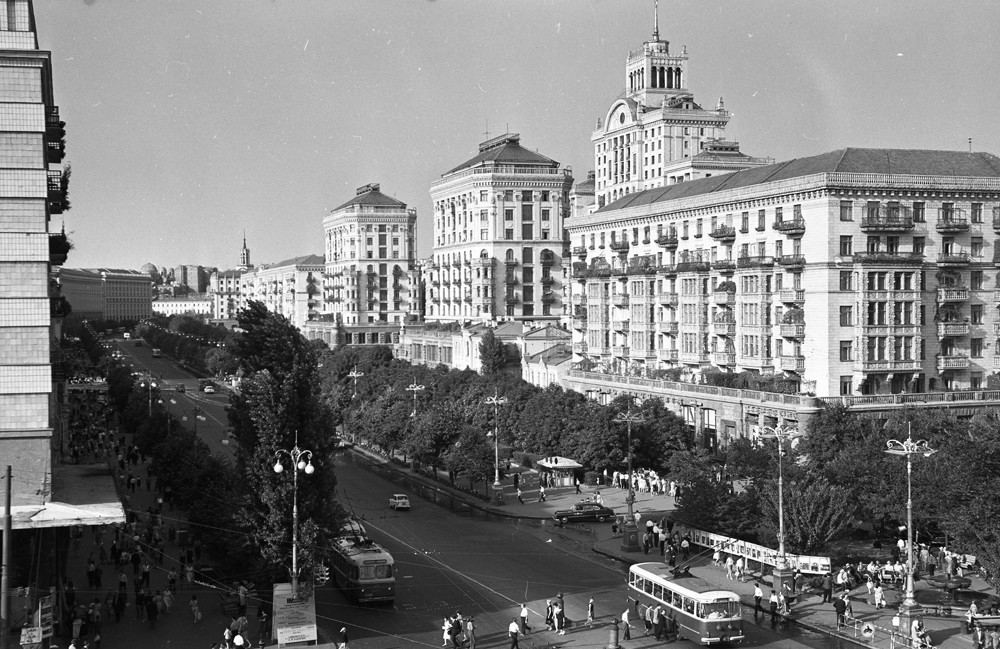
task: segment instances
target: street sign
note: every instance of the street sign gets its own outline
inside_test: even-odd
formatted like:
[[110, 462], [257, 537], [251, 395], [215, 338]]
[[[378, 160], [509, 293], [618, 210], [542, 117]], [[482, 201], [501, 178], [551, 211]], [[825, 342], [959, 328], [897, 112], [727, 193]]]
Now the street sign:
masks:
[[273, 597], [273, 621], [279, 645], [297, 642], [316, 641], [318, 637], [315, 605], [315, 601], [312, 597], [305, 601], [301, 596], [298, 600], [291, 600], [291, 585], [287, 583], [274, 584]]
[[22, 627], [21, 632], [20, 644], [24, 645], [40, 643], [42, 639], [42, 627]]
[[53, 635], [53, 605], [54, 597], [51, 595], [40, 597], [38, 607], [38, 614], [39, 624], [42, 630], [42, 638], [51, 638]]
[[865, 623], [862, 629], [862, 635], [866, 638], [870, 639], [874, 637], [875, 631], [874, 626], [870, 623]]

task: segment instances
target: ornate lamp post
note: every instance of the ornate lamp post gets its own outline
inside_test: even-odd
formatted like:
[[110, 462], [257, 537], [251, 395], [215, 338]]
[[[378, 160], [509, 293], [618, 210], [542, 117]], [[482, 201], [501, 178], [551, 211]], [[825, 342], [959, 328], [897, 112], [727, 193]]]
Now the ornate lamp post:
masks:
[[357, 398], [357, 384], [358, 378], [363, 377], [365, 373], [357, 371], [357, 366], [355, 365], [353, 369], [347, 376], [353, 379], [353, 390], [352, 399]]
[[[193, 419], [194, 432], [197, 436], [197, 427], [198, 421], [206, 421], [206, 419], [202, 413], [204, 412], [199, 406], [194, 406], [191, 411]], [[185, 416], [182, 416], [182, 421], [188, 421], [186, 414]]]
[[937, 449], [931, 449], [925, 440], [912, 441], [911, 425], [908, 421], [908, 435], [905, 441], [891, 439], [886, 442], [887, 446], [885, 453], [894, 455], [906, 457], [907, 492], [907, 565], [905, 593], [899, 607], [900, 628], [907, 634], [911, 633], [913, 619], [919, 619], [922, 613], [922, 609], [915, 599], [914, 588], [914, 571], [912, 501], [912, 486], [911, 482], [912, 466], [912, 459], [914, 455], [928, 457], [935, 453]]
[[307, 474], [312, 474], [315, 469], [311, 463], [313, 452], [307, 449], [299, 449], [296, 431], [295, 438], [295, 446], [290, 450], [280, 449], [276, 451], [275, 456], [276, 463], [273, 467], [274, 472], [280, 474], [285, 470], [281, 460], [282, 453], [288, 455], [292, 462], [293, 478], [293, 535], [291, 581], [291, 600], [297, 600], [298, 596], [297, 544], [298, 532], [297, 480], [298, 472], [303, 471]]
[[508, 399], [505, 397], [499, 397], [497, 388], [496, 387], [494, 396], [484, 399], [487, 404], [493, 405], [494, 409], [494, 430], [493, 435], [495, 446], [495, 479], [493, 487], [495, 493], [494, 500], [497, 504], [502, 504], [502, 485], [500, 480], [499, 463], [499, 448], [498, 421], [499, 407], [507, 403]]
[[414, 378], [414, 382], [407, 387], [405, 390], [413, 392], [413, 409], [411, 413], [411, 417], [415, 417], [417, 412], [417, 396], [418, 392], [424, 390], [426, 386], [417, 384]]
[[635, 500], [635, 492], [633, 486], [633, 477], [631, 435], [632, 423], [645, 423], [645, 418], [639, 414], [632, 414], [630, 409], [625, 413], [621, 413], [612, 420], [613, 423], [625, 423], [627, 427], [627, 450], [628, 491], [626, 499], [627, 508], [627, 518], [624, 523], [621, 549], [626, 552], [636, 552], [640, 550], [638, 528], [635, 521], [633, 507]]
[[783, 504], [783, 479], [782, 460], [784, 453], [784, 444], [803, 435], [795, 429], [778, 426], [776, 427], [761, 427], [760, 439], [775, 439], [778, 444], [778, 467], [779, 471], [778, 486], [778, 502], [779, 524], [778, 540], [779, 544], [775, 567], [772, 572], [772, 586], [778, 593], [785, 595], [787, 589], [790, 593], [793, 573], [788, 564], [785, 546], [784, 517]]
[[140, 387], [147, 389], [148, 393], [148, 417], [151, 418], [152, 410], [152, 390], [157, 387], [155, 381], [151, 378], [147, 378], [140, 382]]

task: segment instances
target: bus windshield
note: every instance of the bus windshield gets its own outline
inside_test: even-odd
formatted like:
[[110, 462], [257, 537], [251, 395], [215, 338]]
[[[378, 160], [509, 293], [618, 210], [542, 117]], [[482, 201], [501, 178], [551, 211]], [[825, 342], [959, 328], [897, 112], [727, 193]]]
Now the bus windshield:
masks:
[[387, 564], [378, 564], [374, 565], [363, 565], [359, 566], [359, 579], [363, 580], [376, 579], [387, 579], [392, 577], [392, 566]]
[[718, 602], [703, 603], [699, 605], [699, 617], [710, 619], [740, 617], [741, 613], [740, 603], [736, 601], [716, 601]]

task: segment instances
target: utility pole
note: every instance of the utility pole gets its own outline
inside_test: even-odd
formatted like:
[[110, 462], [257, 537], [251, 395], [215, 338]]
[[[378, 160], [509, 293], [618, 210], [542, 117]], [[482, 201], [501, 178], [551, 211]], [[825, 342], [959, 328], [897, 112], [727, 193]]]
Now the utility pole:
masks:
[[0, 649], [8, 649], [10, 645], [10, 619], [9, 580], [12, 525], [11, 508], [12, 466], [7, 464], [5, 482], [5, 502], [3, 526], [2, 555], [2, 571], [0, 571]]

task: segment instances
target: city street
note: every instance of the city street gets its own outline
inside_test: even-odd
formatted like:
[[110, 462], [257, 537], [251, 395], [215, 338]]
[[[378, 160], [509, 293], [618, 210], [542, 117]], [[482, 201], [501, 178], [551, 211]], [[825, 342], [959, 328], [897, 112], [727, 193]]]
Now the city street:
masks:
[[[317, 591], [317, 611], [322, 638], [335, 638], [340, 627], [346, 624], [351, 630], [351, 638], [368, 647], [387, 649], [404, 643], [440, 647], [442, 618], [460, 609], [464, 616], [474, 615], [479, 625], [478, 640], [491, 646], [508, 645], [505, 630], [523, 601], [530, 609], [529, 623], [543, 633], [523, 641], [524, 645], [606, 646], [611, 615], [620, 615], [625, 606], [624, 566], [590, 552], [590, 544], [577, 542], [557, 533], [549, 521], [491, 517], [445, 497], [434, 503], [412, 488], [402, 486], [362, 468], [354, 454], [339, 455], [336, 465], [339, 500], [363, 520], [370, 536], [394, 554], [397, 571], [397, 598], [394, 606], [353, 606], [331, 585]], [[756, 626], [749, 616], [745, 646], [840, 647], [842, 641], [794, 627], [786, 631], [774, 629], [766, 622]], [[544, 601], [562, 592], [573, 624], [565, 637], [544, 631]], [[408, 492], [414, 509], [398, 513], [388, 508], [388, 497], [395, 492]], [[593, 630], [584, 627], [588, 598], [594, 597], [598, 621]], [[637, 629], [627, 646], [651, 646], [658, 643]]]

